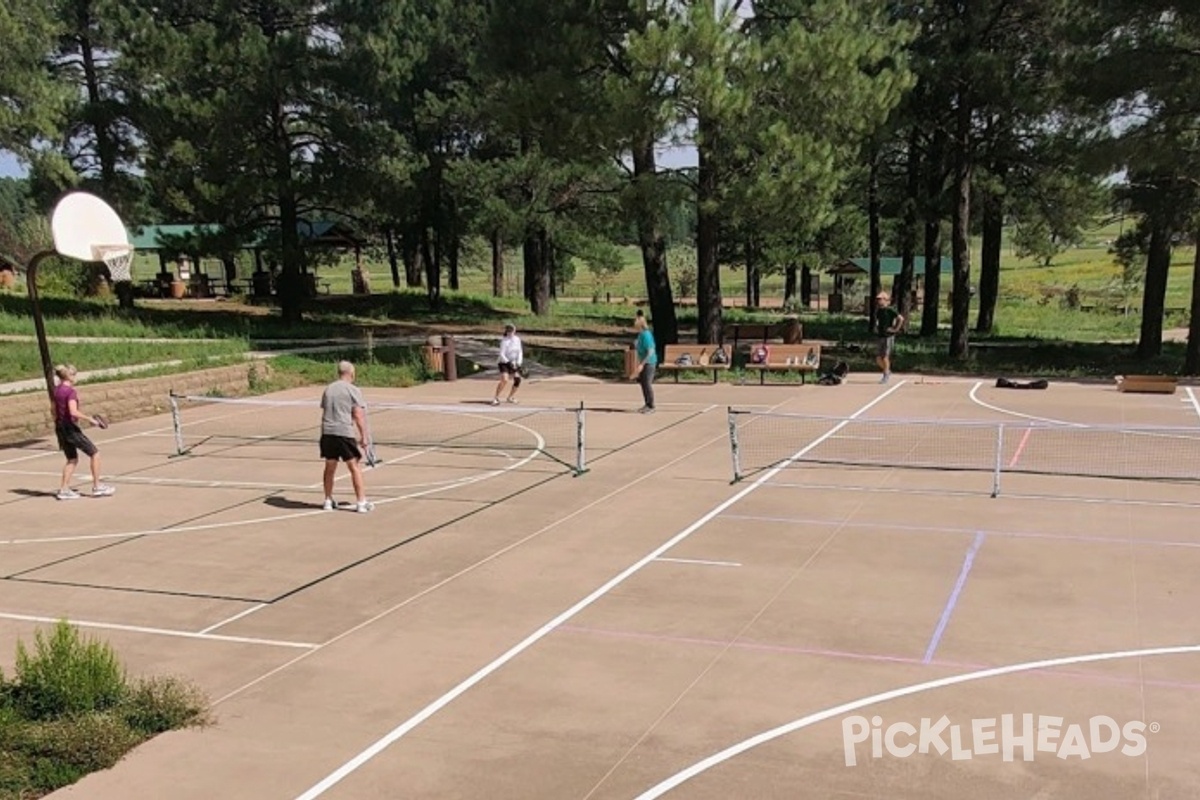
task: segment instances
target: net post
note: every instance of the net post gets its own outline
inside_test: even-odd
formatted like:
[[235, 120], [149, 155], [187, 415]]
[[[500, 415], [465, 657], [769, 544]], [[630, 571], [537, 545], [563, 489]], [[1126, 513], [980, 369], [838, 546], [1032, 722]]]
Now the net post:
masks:
[[731, 452], [733, 471], [733, 484], [738, 482], [742, 479], [740, 460], [740, 452], [735, 413], [732, 407], [727, 407], [727, 418], [729, 430]]
[[1004, 424], [1000, 423], [997, 427], [997, 431], [995, 453], [995, 461], [993, 473], [993, 483], [991, 497], [995, 498], [999, 495], [1002, 465], [1004, 430]]
[[169, 394], [170, 405], [171, 403], [173, 431], [176, 448], [176, 455], [184, 455], [185, 451], [182, 429], [181, 413], [178, 401], [177, 396], [172, 390]]
[[576, 476], [584, 474], [587, 470], [586, 461], [586, 434], [585, 407], [583, 402], [581, 401], [576, 412], [576, 466], [575, 468]]

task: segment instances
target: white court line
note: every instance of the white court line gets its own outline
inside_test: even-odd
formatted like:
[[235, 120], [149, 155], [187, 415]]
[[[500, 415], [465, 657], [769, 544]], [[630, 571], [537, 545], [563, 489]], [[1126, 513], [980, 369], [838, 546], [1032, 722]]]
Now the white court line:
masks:
[[[604, 596], [646, 566], [753, 492], [785, 468], [781, 463], [744, 488], [712, 509], [693, 523], [544, 625], [500, 656], [385, 735], [298, 797], [297, 800], [312, 800], [320, 796], [457, 698]], [[867, 411], [905, 384], [900, 381], [800, 450], [788, 460], [798, 459], [830, 437], [851, 421]]]
[[993, 668], [938, 679], [881, 693], [839, 705], [804, 717], [747, 739], [692, 765], [637, 796], [636, 800], [655, 800], [694, 777], [757, 746], [824, 721], [872, 706], [924, 692], [937, 690], [963, 683], [1036, 670], [1122, 659], [1200, 653], [1200, 644], [1065, 657]]
[[205, 628], [198, 633], [201, 635], [206, 635], [222, 627], [247, 616], [263, 608], [267, 607], [268, 603], [259, 603], [232, 616], [224, 620]]
[[[956, 496], [973, 497], [992, 492], [990, 488], [955, 490], [942, 488], [936, 489], [838, 484], [802, 483], [775, 483], [765, 488], [774, 489], [802, 489], [816, 491], [839, 492], [839, 491], [920, 495], [939, 497]], [[1000, 496], [1005, 499], [1109, 505], [1179, 508], [1195, 508], [1200, 506], [1198, 502], [1160, 500], [1146, 500], [1115, 497], [1097, 497], [1063, 494], [1036, 494], [1004, 490]], [[1101, 481], [1109, 479], [1088, 477], [1084, 480]], [[869, 470], [890, 469], [882, 467], [868, 467]]]
[[716, 561], [692, 559], [677, 558], [659, 557], [654, 561], [661, 562], [706, 566], [729, 567], [739, 567], [743, 566], [740, 562]]
[[[205, 523], [196, 525], [124, 532], [22, 539], [0, 540], [0, 546], [27, 545], [120, 539], [138, 537], [162, 536], [201, 531], [224, 529], [299, 519], [312, 516], [336, 513], [317, 508], [309, 511], [217, 523]], [[457, 482], [403, 495], [372, 501], [376, 507], [404, 500], [413, 499], [435, 494], [487, 480], [519, 468], [539, 455], [535, 452], [523, 459], [498, 470], [467, 477]]]
[[[303, 654], [265, 673], [214, 701], [211, 705], [216, 706], [255, 686], [299, 662], [316, 652], [337, 642], [365, 628], [527, 543], [639, 484], [651, 477], [690, 458], [702, 450], [719, 441], [728, 440], [728, 434], [724, 433], [698, 445], [680, 456], [649, 471], [517, 541], [510, 544], [411, 596], [387, 609], [324, 642], [314, 650]], [[774, 410], [788, 401], [784, 400], [767, 410]]]
[[1196, 414], [1200, 417], [1200, 399], [1199, 401], [1192, 387], [1185, 387], [1185, 391], [1187, 395], [1188, 400]]
[[[68, 620], [69, 624], [79, 627], [121, 631], [181, 638], [249, 644], [308, 650], [314, 650], [319, 645], [307, 643], [218, 635], [177, 630], [78, 620]], [[0, 619], [29, 622], [56, 624], [62, 620], [56, 618], [44, 617], [0, 612]]]
[[969, 398], [975, 403], [980, 406], [999, 413], [1011, 416], [1058, 425], [1082, 428], [1089, 427], [1084, 424], [1057, 419], [1025, 414], [993, 405], [981, 400], [977, 396], [977, 392], [985, 383], [981, 381], [977, 381], [969, 392]]
[[[94, 440], [97, 447], [104, 447], [112, 443], [159, 434], [165, 434], [173, 432], [174, 428], [170, 426], [101, 440], [98, 438]], [[54, 449], [6, 460], [0, 460], [0, 465], [5, 465], [54, 456], [61, 456], [61, 450]], [[258, 413], [259, 409], [244, 410], [211, 417], [184, 424], [184, 426], [221, 420], [249, 413]]]

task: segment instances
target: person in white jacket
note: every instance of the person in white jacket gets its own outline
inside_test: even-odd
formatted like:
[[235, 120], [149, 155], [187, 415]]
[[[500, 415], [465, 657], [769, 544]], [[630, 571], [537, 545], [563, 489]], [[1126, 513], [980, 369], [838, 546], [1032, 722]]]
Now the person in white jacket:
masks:
[[507, 397], [507, 403], [516, 403], [515, 397], [522, 380], [520, 372], [523, 362], [523, 350], [521, 341], [516, 332], [515, 326], [507, 323], [499, 348], [499, 361], [498, 365], [500, 377], [493, 400], [491, 405], [499, 405], [505, 388], [511, 380], [512, 386]]

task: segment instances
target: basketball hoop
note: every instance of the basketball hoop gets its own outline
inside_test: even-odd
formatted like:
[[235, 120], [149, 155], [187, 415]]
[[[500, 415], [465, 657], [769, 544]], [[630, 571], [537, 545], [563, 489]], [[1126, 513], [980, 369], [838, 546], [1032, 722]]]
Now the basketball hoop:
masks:
[[96, 255], [96, 260], [104, 263], [108, 268], [113, 283], [128, 282], [132, 280], [132, 260], [133, 250], [126, 244], [122, 245], [99, 245], [93, 246], [93, 251]]

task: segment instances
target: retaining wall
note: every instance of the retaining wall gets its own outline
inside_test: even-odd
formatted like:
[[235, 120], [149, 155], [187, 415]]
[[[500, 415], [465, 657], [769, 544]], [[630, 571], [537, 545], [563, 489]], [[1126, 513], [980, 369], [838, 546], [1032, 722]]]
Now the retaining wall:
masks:
[[[270, 366], [263, 361], [193, 372], [155, 377], [79, 385], [83, 410], [89, 414], [102, 413], [113, 423], [168, 412], [169, 406], [168, 395], [173, 391], [178, 394], [202, 395], [211, 392], [232, 396], [246, 393], [250, 387], [252, 374], [259, 379], [269, 376]], [[24, 394], [0, 397], [0, 445], [29, 441], [53, 435], [53, 419], [48, 399], [43, 390]]]

